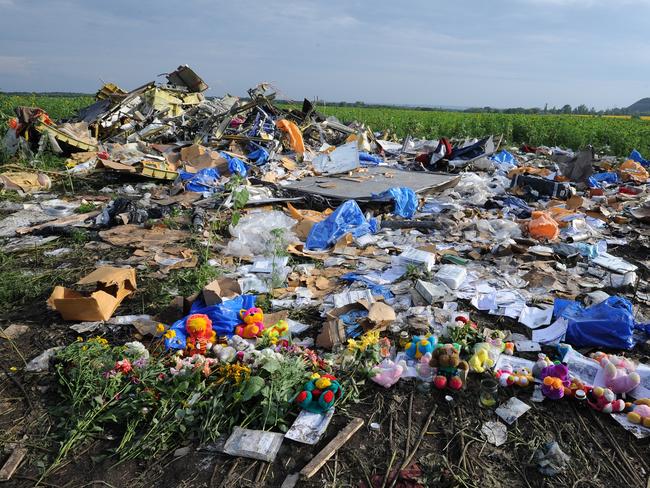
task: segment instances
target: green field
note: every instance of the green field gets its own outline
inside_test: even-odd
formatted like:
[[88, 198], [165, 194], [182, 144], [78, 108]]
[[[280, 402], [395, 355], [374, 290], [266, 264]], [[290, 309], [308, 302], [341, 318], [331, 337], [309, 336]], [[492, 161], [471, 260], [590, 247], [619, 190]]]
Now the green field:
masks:
[[[390, 131], [401, 138], [409, 134], [415, 137], [432, 139], [442, 137], [454, 138], [467, 137], [480, 137], [492, 134], [503, 135], [507, 144], [553, 145], [576, 149], [592, 143], [602, 153], [626, 157], [634, 147], [646, 155], [650, 155], [650, 121], [635, 119], [563, 115], [541, 115], [451, 112], [413, 110], [397, 108], [339, 107], [323, 106], [318, 109], [328, 115], [333, 115], [345, 122], [356, 120], [366, 124], [375, 131]], [[9, 96], [0, 94], [0, 118], [5, 119], [13, 114], [13, 108], [20, 105], [37, 106], [43, 108], [54, 119], [68, 117], [81, 108], [93, 102], [91, 96], [76, 96], [72, 97], [40, 95]]]

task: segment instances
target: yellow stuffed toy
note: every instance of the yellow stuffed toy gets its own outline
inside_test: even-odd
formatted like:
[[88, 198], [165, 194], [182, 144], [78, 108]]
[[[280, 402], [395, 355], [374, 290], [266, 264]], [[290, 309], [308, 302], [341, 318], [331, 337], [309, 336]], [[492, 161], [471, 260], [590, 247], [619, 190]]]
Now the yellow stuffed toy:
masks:
[[284, 336], [288, 332], [289, 328], [289, 323], [285, 320], [281, 319], [275, 324], [267, 329], [265, 329], [263, 335], [269, 338], [272, 344], [276, 344], [280, 337]]
[[468, 362], [472, 372], [483, 373], [487, 368], [491, 368], [495, 364], [493, 359], [489, 356], [490, 349], [490, 345], [484, 342], [482, 343], [477, 343], [474, 347], [474, 354], [470, 358]]

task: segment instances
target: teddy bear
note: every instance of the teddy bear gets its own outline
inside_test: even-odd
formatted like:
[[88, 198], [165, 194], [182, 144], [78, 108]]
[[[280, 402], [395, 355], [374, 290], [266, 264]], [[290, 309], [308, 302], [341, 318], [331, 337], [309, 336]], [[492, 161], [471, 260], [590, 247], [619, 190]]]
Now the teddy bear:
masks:
[[404, 361], [395, 362], [389, 359], [386, 359], [370, 371], [371, 376], [370, 379], [374, 382], [386, 388], [389, 388], [393, 385], [398, 382], [402, 374], [406, 369], [406, 362]]
[[545, 397], [555, 400], [563, 398], [565, 393], [565, 389], [569, 389], [570, 383], [569, 374], [567, 365], [562, 364], [553, 364], [542, 369], [540, 373], [540, 378], [542, 381], [542, 392]]
[[494, 360], [490, 356], [490, 350], [491, 348], [489, 344], [485, 342], [475, 344], [474, 349], [474, 353], [468, 361], [469, 367], [472, 372], [483, 373], [485, 370], [494, 366]]
[[263, 335], [269, 338], [272, 344], [276, 344], [280, 337], [285, 336], [289, 329], [289, 325], [286, 320], [280, 319], [277, 323], [263, 331]]
[[438, 389], [443, 389], [448, 387], [454, 390], [459, 390], [463, 387], [466, 380], [469, 367], [468, 363], [460, 358], [460, 346], [456, 344], [441, 344], [432, 353], [431, 359], [429, 363], [430, 366], [436, 368], [436, 375], [434, 379], [434, 386]]
[[495, 373], [495, 376], [501, 386], [505, 387], [514, 385], [522, 387], [526, 387], [533, 383], [534, 381], [531, 370], [529, 368], [523, 367], [514, 368], [510, 365], [506, 365]]
[[635, 401], [633, 405], [633, 410], [626, 415], [629, 421], [635, 424], [639, 424], [645, 427], [650, 428], [650, 398], [646, 398], [644, 399], [640, 399]]
[[436, 336], [427, 335], [425, 336], [413, 336], [412, 340], [405, 345], [405, 354], [411, 359], [415, 359], [419, 360], [422, 356], [433, 351], [437, 342]]
[[599, 387], [593, 387], [587, 394], [587, 402], [590, 407], [597, 411], [605, 413], [622, 412], [626, 407], [624, 400], [617, 399], [615, 394], [611, 389]]
[[303, 409], [313, 413], [324, 413], [333, 407], [335, 401], [343, 395], [343, 389], [335, 376], [327, 374], [319, 375], [318, 373], [314, 373], [309, 381], [304, 385], [303, 390], [296, 395], [295, 400], [298, 405]]
[[253, 307], [248, 309], [241, 309], [239, 314], [243, 324], [236, 327], [234, 331], [236, 335], [240, 336], [247, 339], [251, 339], [260, 336], [264, 330], [263, 317], [263, 311], [257, 307]]
[[185, 328], [188, 335], [186, 342], [186, 351], [192, 356], [196, 354], [205, 354], [208, 346], [208, 344], [214, 344], [216, 337], [216, 333], [213, 329], [211, 320], [206, 314], [192, 314], [186, 319]]
[[605, 386], [617, 394], [627, 393], [637, 387], [640, 383], [640, 378], [639, 374], [635, 372], [635, 366], [633, 362], [626, 358], [618, 356], [610, 355], [604, 357], [600, 360], [600, 364], [604, 369], [604, 376]]

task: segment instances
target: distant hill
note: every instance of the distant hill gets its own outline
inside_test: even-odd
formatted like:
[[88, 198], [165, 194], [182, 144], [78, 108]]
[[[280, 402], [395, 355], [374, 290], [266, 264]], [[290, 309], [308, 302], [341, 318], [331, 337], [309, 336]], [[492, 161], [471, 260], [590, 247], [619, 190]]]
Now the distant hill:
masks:
[[628, 114], [650, 114], [650, 98], [643, 98], [634, 103], [627, 108]]

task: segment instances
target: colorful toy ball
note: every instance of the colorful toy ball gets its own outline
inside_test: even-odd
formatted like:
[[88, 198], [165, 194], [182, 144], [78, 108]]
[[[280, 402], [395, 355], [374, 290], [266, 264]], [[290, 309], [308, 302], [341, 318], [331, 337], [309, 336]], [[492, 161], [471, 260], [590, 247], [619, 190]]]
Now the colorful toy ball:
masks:
[[336, 377], [328, 374], [319, 375], [316, 372], [304, 386], [303, 389], [295, 398], [296, 403], [304, 410], [314, 413], [325, 413], [333, 407], [336, 400], [340, 398], [343, 394], [343, 390]]

